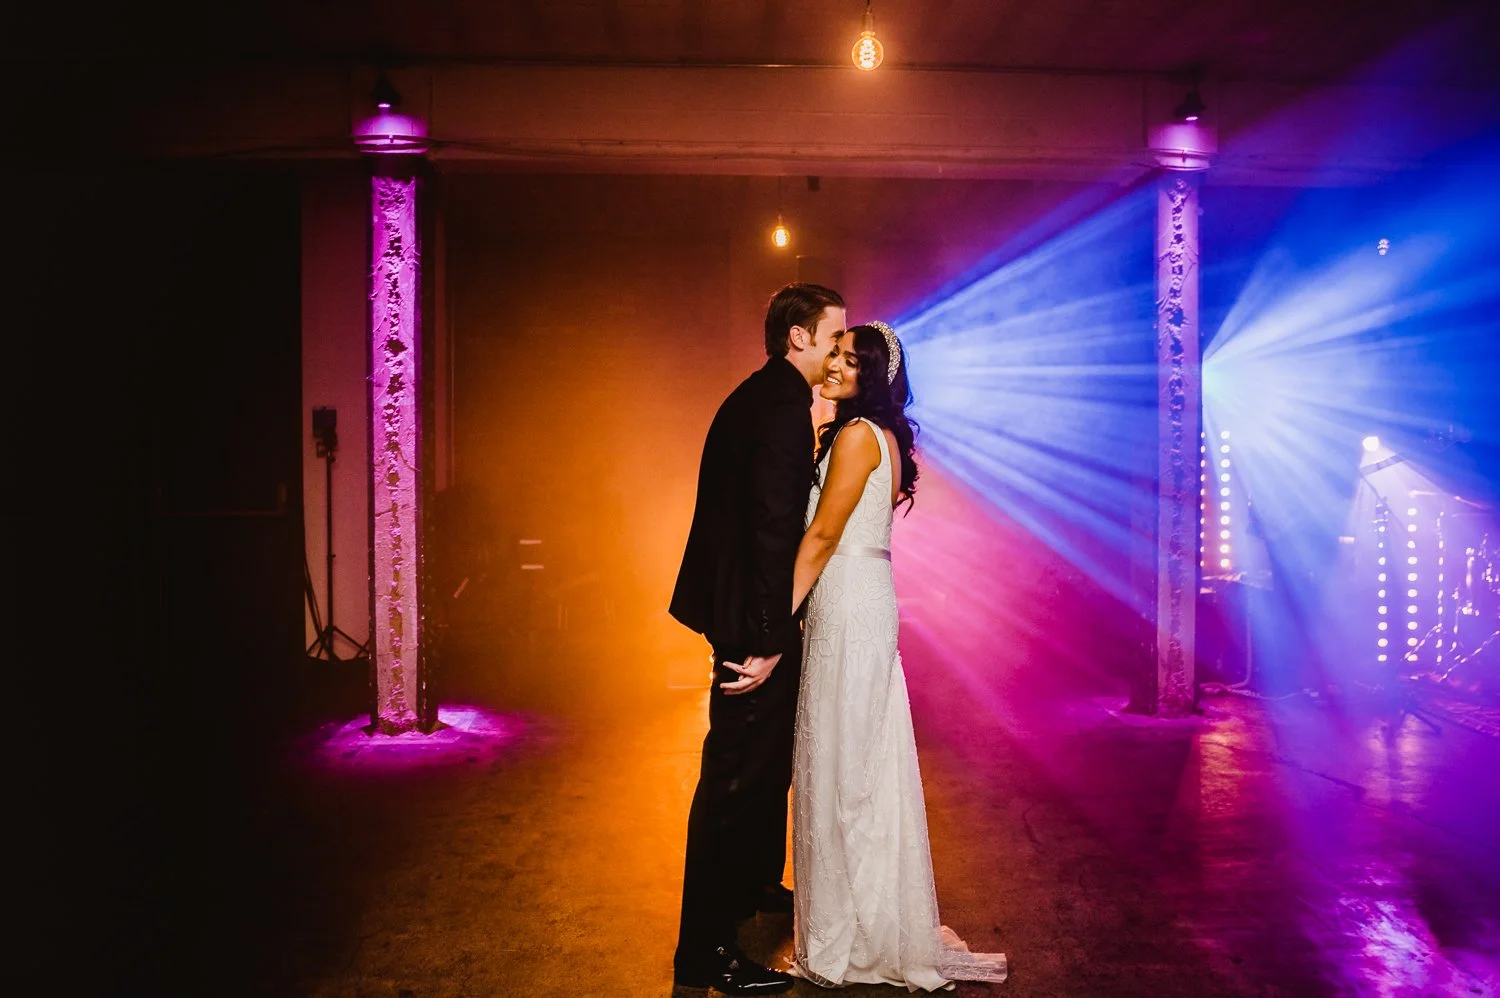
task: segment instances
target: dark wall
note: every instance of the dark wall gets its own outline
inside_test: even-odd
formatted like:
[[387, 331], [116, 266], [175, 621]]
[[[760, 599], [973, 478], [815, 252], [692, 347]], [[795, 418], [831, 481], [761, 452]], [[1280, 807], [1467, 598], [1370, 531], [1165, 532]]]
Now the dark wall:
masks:
[[14, 481], [27, 510], [19, 521], [23, 556], [21, 630], [41, 652], [24, 666], [34, 686], [24, 709], [46, 748], [34, 770], [41, 902], [39, 956], [54, 947], [107, 954], [111, 979], [120, 991], [186, 981], [234, 939], [224, 900], [233, 890], [242, 816], [252, 807], [253, 758], [289, 709], [287, 692], [302, 650], [299, 208], [295, 178], [261, 170], [124, 167], [52, 171], [29, 179], [19, 209], [24, 252], [18, 279], [26, 320], [16, 334], [27, 360], [20, 366], [22, 454]]

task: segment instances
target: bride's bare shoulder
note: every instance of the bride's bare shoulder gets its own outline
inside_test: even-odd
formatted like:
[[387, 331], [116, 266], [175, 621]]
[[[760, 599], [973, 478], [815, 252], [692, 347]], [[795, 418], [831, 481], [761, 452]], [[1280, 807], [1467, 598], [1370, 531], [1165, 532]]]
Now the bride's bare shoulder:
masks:
[[841, 460], [846, 464], [869, 464], [872, 468], [879, 463], [879, 451], [875, 435], [875, 428], [863, 419], [852, 421], [841, 428], [833, 443], [832, 454], [835, 461]]
[[874, 455], [878, 459], [879, 452], [875, 448], [877, 432], [884, 436], [890, 453], [894, 455], [899, 452], [899, 445], [898, 440], [893, 430], [880, 426], [872, 421], [865, 418], [859, 418], [846, 425], [840, 436], [847, 435], [857, 426], [861, 430], [855, 431], [864, 443], [870, 454]]

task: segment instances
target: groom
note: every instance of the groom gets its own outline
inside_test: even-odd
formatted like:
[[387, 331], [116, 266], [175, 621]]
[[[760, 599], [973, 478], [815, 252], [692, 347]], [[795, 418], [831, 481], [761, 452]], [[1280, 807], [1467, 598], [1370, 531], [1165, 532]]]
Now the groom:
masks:
[[790, 893], [780, 882], [785, 860], [788, 792], [792, 773], [793, 734], [801, 655], [801, 627], [791, 611], [793, 570], [813, 478], [812, 388], [822, 382], [826, 361], [846, 324], [844, 301], [833, 289], [793, 282], [772, 296], [765, 319], [766, 364], [740, 384], [722, 404], [710, 426], [701, 461], [695, 512], [670, 608], [672, 616], [710, 641], [714, 655], [713, 684], [699, 780], [689, 815], [679, 940], [673, 962], [676, 985], [715, 989], [728, 994], [775, 994], [790, 989], [793, 978], [747, 960], [736, 944], [736, 922], [758, 910], [791, 911]]

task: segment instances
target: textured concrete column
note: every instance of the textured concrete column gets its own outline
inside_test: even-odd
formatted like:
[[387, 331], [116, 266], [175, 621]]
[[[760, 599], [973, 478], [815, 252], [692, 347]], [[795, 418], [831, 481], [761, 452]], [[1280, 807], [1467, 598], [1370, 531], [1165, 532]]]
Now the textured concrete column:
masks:
[[1200, 485], [1199, 454], [1202, 396], [1199, 308], [1199, 248], [1200, 180], [1212, 148], [1212, 134], [1197, 125], [1181, 124], [1155, 130], [1151, 146], [1164, 170], [1158, 182], [1156, 355], [1158, 366], [1158, 463], [1156, 581], [1156, 714], [1176, 718], [1193, 712], [1196, 700], [1195, 663], [1195, 612], [1199, 583]]
[[423, 244], [423, 230], [428, 224], [425, 146], [413, 132], [411, 120], [388, 115], [357, 138], [370, 166], [368, 368], [371, 475], [371, 725], [385, 735], [432, 728], [437, 708], [429, 694], [424, 637], [423, 558], [424, 518], [431, 490], [428, 392], [424, 389], [428, 372]]

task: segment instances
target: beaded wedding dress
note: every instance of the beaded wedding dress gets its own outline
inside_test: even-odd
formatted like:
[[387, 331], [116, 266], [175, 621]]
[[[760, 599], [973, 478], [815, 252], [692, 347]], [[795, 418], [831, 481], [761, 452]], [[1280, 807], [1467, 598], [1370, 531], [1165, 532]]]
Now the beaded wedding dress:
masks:
[[[1004, 981], [1007, 970], [1004, 954], [973, 954], [938, 918], [924, 801], [905, 679], [897, 646], [898, 616], [890, 563], [893, 462], [884, 432], [863, 419], [876, 432], [882, 456], [844, 530], [839, 547], [809, 596], [804, 634], [804, 659], [797, 714], [793, 787], [793, 873], [795, 885], [795, 961], [791, 972], [826, 987], [854, 983], [884, 983], [929, 991], [952, 986], [954, 980]], [[809, 524], [819, 501], [820, 487], [814, 486], [807, 515]], [[816, 473], [819, 486], [826, 479], [827, 454]]]

